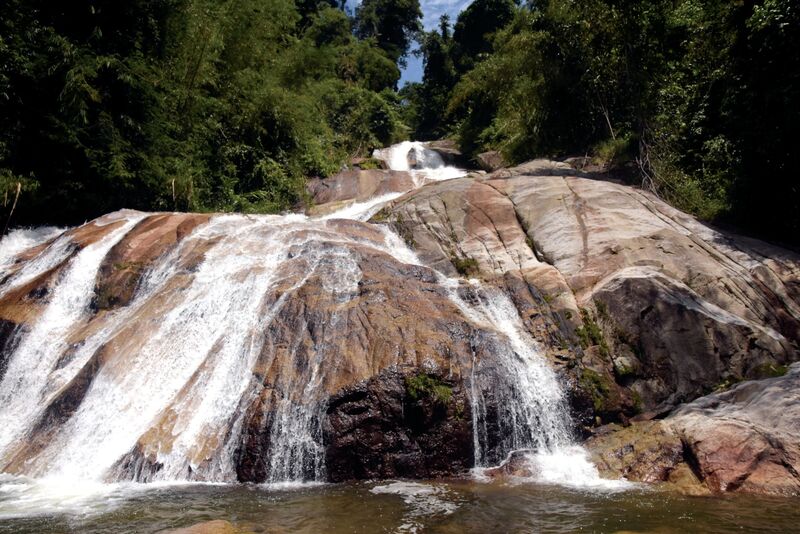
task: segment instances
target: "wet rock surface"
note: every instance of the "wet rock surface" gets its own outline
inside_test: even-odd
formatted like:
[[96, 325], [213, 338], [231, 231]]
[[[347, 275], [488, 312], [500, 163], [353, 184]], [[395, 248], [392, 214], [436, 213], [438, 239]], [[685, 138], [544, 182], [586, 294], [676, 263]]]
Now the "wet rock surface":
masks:
[[325, 215], [355, 202], [363, 202], [372, 198], [393, 193], [405, 192], [415, 187], [413, 176], [409, 172], [378, 169], [368, 170], [346, 170], [325, 179], [314, 178], [307, 183], [307, 190], [314, 205], [309, 211], [309, 215]]
[[[50, 379], [42, 391], [43, 409], [33, 415], [29, 437], [0, 467], [10, 472], [36, 474], [58, 450], [59, 436], [90, 402], [95, 388], [113, 389], [180, 352], [182, 365], [163, 367], [164, 380], [178, 371], [186, 375], [161, 393], [165, 400], [113, 465], [113, 479], [149, 481], [165, 476], [211, 481], [225, 472], [247, 482], [322, 476], [333, 481], [368, 478], [445, 476], [471, 468], [475, 458], [469, 385], [476, 369], [484, 412], [484, 460], [500, 463], [507, 396], [500, 387], [509, 371], [496, 356], [507, 347], [492, 326], [467, 317], [461, 306], [479, 305], [481, 296], [466, 280], [479, 278], [484, 289], [506, 297], [541, 352], [568, 387], [573, 413], [605, 474], [649, 482], [670, 482], [694, 493], [731, 491], [790, 494], [798, 491], [800, 407], [798, 366], [778, 378], [798, 356], [800, 333], [800, 260], [793, 252], [710, 228], [646, 193], [556, 161], [536, 160], [519, 166], [426, 185], [386, 205], [370, 224], [339, 219], [313, 225], [301, 217], [278, 220], [189, 214], [146, 214], [102, 256], [85, 314], [64, 330]], [[19, 333], [35, 325], [76, 255], [103, 241], [124, 223], [125, 212], [90, 222], [28, 252], [4, 272], [0, 286], [0, 380]], [[356, 170], [308, 184], [319, 212], [416, 187], [411, 172]], [[248, 288], [235, 295], [229, 315], [237, 317], [222, 328], [209, 318], [217, 309], [204, 301], [221, 279]], [[197, 348], [186, 352], [168, 336], [154, 339], [162, 324], [188, 319]], [[197, 422], [208, 389], [229, 392], [207, 402], [228, 406], [225, 418]], [[420, 260], [397, 259], [381, 224], [390, 226]], [[296, 433], [311, 436], [306, 443], [286, 444], [285, 421], [298, 421]], [[226, 336], [232, 331], [247, 341], [242, 352], [225, 347]], [[25, 266], [54, 246], [40, 270]], [[525, 467], [512, 457], [504, 468], [512, 475]], [[188, 427], [198, 436], [189, 446], [179, 438]], [[220, 246], [234, 233], [242, 244], [226, 249]], [[278, 448], [295, 451], [278, 460], [268, 452]], [[144, 298], [138, 293], [147, 282], [159, 288]], [[458, 281], [448, 290], [437, 272]], [[219, 269], [202, 270], [209, 258], [218, 260]], [[208, 345], [196, 341], [220, 328]], [[263, 255], [268, 242], [276, 253]]]
[[[326, 467], [329, 480], [336, 482], [352, 479], [394, 478], [399, 477], [430, 478], [464, 472], [473, 465], [472, 432], [469, 403], [461, 381], [422, 373], [412, 368], [409, 375], [398, 371], [388, 371], [363, 383], [339, 392], [330, 399], [325, 416]], [[436, 383], [440, 391], [415, 391], [413, 383], [422, 380]]]
[[145, 219], [124, 237], [122, 241], [113, 247], [101, 265], [96, 288], [94, 304], [98, 309], [110, 309], [128, 304], [141, 277], [158, 257], [168, 252], [178, 243], [200, 225], [208, 222], [210, 215], [196, 214], [157, 214]]
[[528, 450], [518, 450], [511, 453], [500, 465], [485, 470], [484, 475], [491, 478], [504, 479], [517, 478], [534, 479], [539, 473], [539, 469], [529, 457], [534, 451]]
[[[6, 472], [39, 474], [45, 472], [75, 428], [74, 420], [105, 411], [109, 384], [121, 392], [118, 410], [150, 410], [137, 424], [130, 448], [112, 459], [104, 478], [146, 482], [178, 477], [193, 480], [212, 480], [231, 468], [239, 481], [256, 482], [301, 478], [432, 477], [462, 472], [473, 465], [472, 408], [466, 398], [467, 376], [485, 400], [485, 456], [501, 458], [505, 429], [502, 423], [507, 370], [496, 361], [499, 350], [508, 352], [507, 343], [490, 325], [465, 318], [435, 270], [394, 258], [381, 226], [346, 220], [317, 221], [178, 214], [117, 214], [121, 218], [136, 215], [128, 230], [101, 257], [85, 308], [69, 308], [81, 315], [63, 332], [64, 345], [35, 349], [53, 361], [49, 384], [43, 382], [39, 409], [32, 413], [26, 439], [3, 458]], [[71, 232], [64, 256], [33, 280], [53, 285], [75, 255], [88, 253], [119, 225], [111, 215], [108, 223], [102, 220]], [[522, 308], [529, 307], [531, 324], [539, 323], [535, 296], [526, 282], [511, 272], [499, 282]], [[221, 389], [216, 403], [230, 404], [218, 419], [194, 422], [210, 409], [204, 406], [210, 385], [236, 371], [242, 378]], [[57, 293], [48, 291], [32, 308], [25, 293], [11, 291], [1, 303], [28, 306], [32, 327]], [[252, 298], [251, 317], [237, 308], [223, 316], [232, 323], [224, 328], [207, 319], [222, 301], [237, 306]], [[210, 345], [187, 351], [186, 346], [206, 339], [204, 331], [191, 334], [195, 337], [162, 338], [164, 332], [180, 336], [197, 322], [219, 332]], [[252, 354], [225, 347], [229, 330], [241, 328]], [[254, 292], [225, 293], [227, 278], [237, 281], [264, 280]], [[3, 335], [10, 341], [18, 323], [4, 318]], [[164, 399], [156, 402], [137, 393], [148, 386]], [[228, 231], [247, 234], [247, 240], [223, 242]], [[184, 376], [169, 389], [157, 389], [176, 372]], [[181, 436], [193, 425], [199, 429], [189, 444]], [[294, 430], [308, 440], [290, 443]], [[276, 461], [274, 450], [293, 450]], [[218, 289], [222, 300], [206, 300]], [[462, 298], [476, 299], [465, 286]], [[287, 421], [297, 422], [298, 428], [286, 430]], [[171, 364], [175, 351], [185, 359]], [[162, 330], [164, 322], [178, 330]], [[117, 424], [115, 432], [130, 432]]]
[[17, 329], [17, 325], [10, 321], [0, 319], [0, 381], [5, 373], [5, 371], [8, 359], [16, 344], [15, 334]]
[[442, 140], [425, 143], [425, 147], [436, 152], [441, 156], [445, 164], [448, 165], [463, 168], [471, 168], [472, 166], [469, 160], [460, 150], [455, 142], [451, 140]]

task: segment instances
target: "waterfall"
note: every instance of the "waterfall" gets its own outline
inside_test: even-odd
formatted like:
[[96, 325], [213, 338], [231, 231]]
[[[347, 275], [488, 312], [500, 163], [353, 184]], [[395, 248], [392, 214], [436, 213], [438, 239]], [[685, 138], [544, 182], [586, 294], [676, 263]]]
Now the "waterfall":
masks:
[[[121, 224], [96, 243], [90, 244], [78, 253], [60, 275], [46, 308], [27, 334], [23, 337], [11, 358], [0, 385], [0, 428], [4, 429], [0, 437], [0, 459], [7, 455], [9, 447], [20, 439], [48, 403], [47, 398], [55, 394], [55, 384], [48, 379], [50, 371], [57, 367], [58, 359], [68, 347], [67, 335], [73, 324], [82, 320], [87, 313], [100, 263], [108, 252], [142, 216], [134, 215], [124, 217]], [[44, 263], [50, 263], [51, 246], [42, 253]], [[15, 278], [9, 283], [13, 286], [18, 282]], [[61, 251], [67, 247], [54, 247]], [[37, 272], [39, 266], [34, 262]]]
[[[266, 450], [265, 477], [269, 483], [325, 479], [324, 445], [321, 425], [338, 354], [326, 333], [344, 327], [348, 304], [358, 293], [362, 274], [358, 261], [359, 249], [388, 255], [405, 264], [423, 265], [399, 236], [384, 225], [361, 225], [358, 232], [343, 233], [347, 220], [366, 221], [403, 191], [357, 203], [317, 220], [297, 214], [279, 216], [216, 215], [194, 229], [167, 253], [155, 259], [139, 281], [128, 305], [93, 315], [92, 306], [98, 272], [109, 254], [148, 214], [122, 211], [87, 225], [102, 236], [82, 248], [74, 232], [51, 229], [15, 231], [0, 243], [0, 298], [53, 271], [37, 319], [16, 328], [0, 386], [0, 472], [63, 480], [208, 481], [231, 482], [237, 479], [236, 455], [246, 428], [247, 407], [258, 404], [269, 406], [267, 420], [260, 422]], [[561, 386], [505, 293], [474, 280], [450, 279], [437, 272], [437, 281], [466, 320], [489, 333], [486, 341], [497, 358], [491, 365], [475, 360], [467, 383], [472, 407], [476, 466], [494, 465], [515, 449], [532, 449], [540, 459], [567, 456], [572, 463], [569, 415]], [[313, 280], [334, 302], [326, 327], [314, 334], [312, 348], [286, 339], [276, 321], [291, 297]], [[465, 171], [445, 165], [440, 155], [420, 143], [406, 142], [375, 153], [393, 169], [411, 172], [415, 185], [463, 176]], [[499, 443], [490, 444], [486, 421], [495, 405], [502, 436]], [[299, 315], [293, 328], [309, 328]], [[49, 410], [65, 398], [67, 409]], [[269, 388], [261, 387], [265, 375], [272, 377]]]
[[[497, 356], [502, 372], [489, 375], [482, 373], [481, 362], [474, 362], [469, 387], [473, 421], [475, 466], [485, 466], [495, 464], [513, 451], [521, 449], [533, 449], [544, 451], [560, 449], [571, 444], [570, 419], [564, 393], [555, 374], [548, 366], [535, 340], [526, 330], [516, 309], [507, 296], [497, 289], [485, 287], [477, 280], [465, 281], [447, 277], [439, 272], [438, 282], [448, 290], [449, 297], [466, 318], [473, 323], [496, 333], [496, 337], [492, 340], [492, 350]], [[485, 392], [490, 390], [500, 399], [495, 404], [505, 411], [497, 417], [502, 428], [502, 442], [492, 456], [487, 451], [486, 409]], [[392, 255], [405, 263], [424, 265], [401, 238], [385, 228], [387, 245], [392, 248]]]
[[[483, 362], [473, 361], [468, 390], [472, 409], [474, 461], [479, 477], [482, 468], [498, 464], [516, 451], [526, 451], [525, 458], [540, 481], [585, 487], [618, 488], [621, 482], [603, 480], [583, 449], [575, 444], [571, 429], [572, 422], [563, 388], [555, 373], [549, 366], [537, 342], [524, 326], [517, 310], [506, 294], [496, 288], [486, 287], [478, 280], [450, 279], [438, 272], [439, 283], [447, 289], [451, 300], [471, 322], [497, 332], [492, 347], [499, 370], [488, 373]], [[384, 159], [392, 170], [404, 170], [415, 167], [409, 162], [431, 166], [432, 170], [416, 170], [434, 175], [433, 180], [460, 177], [458, 169], [444, 168], [440, 155], [417, 142], [406, 142], [376, 152], [376, 157]], [[387, 241], [395, 258], [406, 263], [423, 264], [399, 236], [386, 229]], [[488, 419], [486, 396], [493, 394], [500, 441], [489, 451]]]
[[439, 153], [426, 147], [422, 142], [406, 141], [387, 148], [376, 150], [374, 154], [375, 158], [385, 161], [390, 170], [410, 172], [415, 179], [415, 183], [418, 187], [428, 182], [445, 180], [457, 178], [465, 175], [464, 170], [451, 166], [446, 165]]
[[4, 271], [10, 267], [19, 255], [26, 251], [44, 244], [62, 233], [65, 229], [54, 227], [41, 227], [39, 228], [24, 228], [14, 230], [0, 240], [0, 272]]

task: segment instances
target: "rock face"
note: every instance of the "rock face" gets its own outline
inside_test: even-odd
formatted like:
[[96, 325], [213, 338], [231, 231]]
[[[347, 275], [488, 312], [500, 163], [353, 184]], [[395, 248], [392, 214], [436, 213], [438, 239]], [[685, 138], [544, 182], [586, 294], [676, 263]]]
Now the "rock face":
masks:
[[[486, 464], [499, 464], [512, 444], [509, 406], [520, 398], [512, 383], [521, 352], [512, 338], [531, 341], [566, 385], [579, 433], [593, 436], [589, 444], [605, 474], [650, 482], [670, 481], [692, 492], [744, 491], [785, 494], [798, 491], [799, 368], [775, 378], [800, 356], [800, 259], [794, 253], [707, 227], [650, 194], [553, 161], [536, 160], [517, 167], [419, 186], [414, 172], [350, 171], [308, 184], [319, 214], [379, 197], [394, 198], [368, 223], [344, 219], [310, 220], [300, 215], [260, 216], [119, 212], [76, 228], [21, 253], [0, 275], [0, 407], [4, 432], [0, 437], [0, 470], [42, 477], [55, 464], [92, 478], [147, 481], [165, 479], [262, 481], [442, 476], [465, 471], [479, 458]], [[500, 322], [521, 325], [509, 335]]]
[[593, 453], [596, 463], [607, 476], [624, 476], [632, 480], [651, 482], [667, 481], [677, 483], [691, 492], [744, 492], [789, 495], [800, 495], [800, 364], [793, 364], [785, 376], [742, 383], [725, 392], [710, 395], [683, 406], [664, 420], [632, 424], [629, 428], [593, 437], [587, 444]]
[[315, 206], [310, 209], [310, 215], [324, 215], [335, 211], [355, 202], [363, 202], [375, 197], [412, 190], [416, 185], [413, 177], [409, 172], [376, 169], [372, 170], [347, 170], [325, 179], [314, 178], [308, 182], [307, 189]]
[[471, 166], [469, 160], [459, 149], [456, 143], [451, 140], [442, 140], [425, 143], [427, 148], [436, 152], [441, 156], [445, 164], [448, 165], [463, 168], [470, 168]]
[[[464, 471], [474, 463], [471, 394], [480, 396], [484, 456], [501, 456], [508, 394], [503, 396], [506, 375], [497, 354], [511, 354], [507, 341], [487, 323], [468, 318], [439, 273], [414, 261], [401, 241], [382, 226], [341, 219], [312, 221], [300, 216], [205, 215], [118, 212], [61, 235], [13, 263], [0, 290], [0, 333], [3, 339], [2, 414], [8, 430], [0, 440], [0, 470], [42, 477], [56, 466], [92, 478], [143, 481], [186, 479], [250, 482], [404, 476], [435, 476]], [[108, 421], [100, 432], [97, 421]]]
[[551, 347], [560, 335], [564, 344], [582, 346], [581, 363], [573, 367], [575, 381], [594, 414], [611, 420], [641, 412], [662, 413], [711, 391], [720, 384], [766, 376], [768, 368], [796, 360], [800, 324], [798, 256], [755, 240], [720, 233], [675, 210], [648, 193], [581, 173], [556, 162], [535, 161], [482, 178], [474, 177], [434, 184], [396, 201], [379, 215], [390, 221], [428, 264], [451, 274], [471, 267], [470, 275], [493, 279], [515, 273], [546, 302], [547, 328], [559, 334], [551, 336]]
[[503, 156], [499, 152], [493, 151], [489, 151], [477, 155], [476, 158], [479, 167], [485, 171], [489, 172], [496, 171], [506, 166]]
[[[325, 420], [326, 463], [329, 479], [335, 482], [344, 480], [407, 477], [433, 478], [466, 471], [473, 465], [472, 430], [469, 401], [463, 389], [463, 381], [427, 375], [411, 367], [405, 375], [396, 371], [384, 372], [364, 383], [346, 389], [333, 396], [329, 402]], [[413, 389], [415, 380], [436, 383], [442, 392]]]
[[[445, 273], [479, 277], [511, 294], [529, 329], [543, 343], [551, 360], [571, 386], [573, 406], [588, 435], [597, 423], [643, 421], [671, 413], [678, 407], [740, 380], [766, 378], [798, 358], [800, 306], [800, 263], [796, 254], [755, 240], [717, 231], [674, 209], [650, 194], [553, 161], [537, 160], [512, 168], [427, 186], [392, 203], [375, 218], [388, 221], [426, 263]], [[644, 481], [668, 480], [696, 491], [790, 491], [793, 482], [755, 483], [781, 461], [770, 461], [740, 484], [742, 472], [716, 479], [719, 465], [695, 475], [693, 462], [684, 460], [685, 454], [694, 455], [674, 429], [659, 421], [608, 434], [603, 440], [620, 440], [616, 472]], [[701, 429], [712, 433], [718, 422], [709, 415], [680, 418], [702, 444]], [[776, 459], [755, 433], [739, 445]], [[725, 465], [738, 450], [705, 455]], [[776, 391], [790, 405], [797, 405], [797, 397]], [[800, 440], [787, 434], [784, 441], [797, 444]]]

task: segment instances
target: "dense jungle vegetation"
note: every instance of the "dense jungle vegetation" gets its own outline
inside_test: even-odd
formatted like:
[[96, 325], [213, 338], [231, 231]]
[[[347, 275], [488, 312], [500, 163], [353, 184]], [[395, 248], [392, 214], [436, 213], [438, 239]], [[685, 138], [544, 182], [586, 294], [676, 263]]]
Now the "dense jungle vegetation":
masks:
[[74, 223], [120, 207], [154, 210], [203, 210], [271, 212], [289, 208], [301, 200], [306, 176], [333, 174], [350, 157], [404, 136], [395, 89], [400, 73], [398, 66], [420, 26], [421, 14], [417, 0], [366, 0], [352, 21], [334, 1], [319, 3], [315, 0], [6, 0], [0, 8], [0, 112], [4, 125], [0, 133], [0, 181], [8, 213], [19, 187], [21, 191], [14, 222]]
[[[589, 155], [628, 171], [629, 176], [678, 206], [711, 221], [735, 223], [748, 233], [795, 245], [800, 244], [800, 187], [792, 161], [800, 120], [800, 7], [792, 0], [534, 0], [476, 0], [453, 21], [443, 18], [435, 31], [422, 32], [419, 0], [363, 0], [352, 14], [337, 0], [72, 0], [6, 0], [0, 7], [0, 179], [3, 223], [14, 209], [12, 224], [75, 223], [117, 208], [274, 212], [302, 204], [305, 178], [333, 174], [352, 158], [403, 138], [455, 138], [468, 155], [498, 149], [510, 164], [541, 156]], [[424, 79], [397, 90], [400, 69], [417, 40], [424, 63]]]
[[459, 17], [452, 29], [445, 18], [438, 31], [428, 32], [420, 39], [425, 66], [423, 83], [405, 87], [401, 92], [411, 104], [409, 114], [418, 138], [456, 137], [467, 153], [498, 149], [511, 164], [540, 156], [592, 155], [607, 163], [630, 168], [630, 177], [677, 206], [707, 220], [733, 223], [749, 233], [795, 245], [800, 244], [800, 178], [793, 159], [800, 130], [800, 6], [794, 0], [534, 0], [521, 7], [511, 0], [475, 0]]

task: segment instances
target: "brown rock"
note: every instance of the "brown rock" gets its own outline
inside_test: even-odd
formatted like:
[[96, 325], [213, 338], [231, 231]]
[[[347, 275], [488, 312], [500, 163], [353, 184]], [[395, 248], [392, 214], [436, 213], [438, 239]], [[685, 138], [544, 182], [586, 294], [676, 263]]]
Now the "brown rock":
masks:
[[431, 394], [412, 395], [405, 380], [414, 380], [417, 372], [414, 367], [407, 369], [407, 375], [394, 371], [386, 371], [368, 381], [346, 389], [333, 396], [328, 404], [324, 427], [326, 448], [326, 467], [329, 479], [335, 482], [351, 479], [393, 478], [400, 477], [429, 478], [463, 472], [472, 467], [473, 459], [471, 422], [467, 417], [470, 411], [469, 403], [461, 381], [445, 377], [435, 377], [438, 382], [449, 389], [450, 393], [445, 399]]
[[587, 441], [586, 446], [593, 454], [593, 460], [602, 475], [608, 478], [624, 477], [630, 480], [653, 483], [667, 481], [671, 473], [683, 460], [683, 445], [679, 435], [669, 426], [660, 421], [635, 424], [626, 428], [611, 426], [606, 432]]
[[208, 222], [210, 215], [200, 214], [177, 214], [155, 214], [145, 219], [127, 234], [106, 256], [101, 266], [96, 289], [96, 300], [95, 304], [98, 309], [107, 309], [128, 304], [140, 278], [154, 260], [167, 252], [197, 227]]
[[647, 482], [662, 481], [677, 485], [681, 491], [697, 494], [703, 491], [791, 495], [800, 495], [800, 374], [800, 364], [794, 364], [786, 376], [742, 383], [728, 391], [701, 398], [681, 408], [666, 420], [635, 423], [629, 428], [603, 434], [589, 440], [586, 445], [593, 453], [593, 457], [604, 476], [624, 476], [632, 480]]
[[160, 531], [160, 534], [245, 534], [245, 532], [233, 526], [230, 522], [223, 520], [214, 520], [195, 524], [187, 527]]
[[362, 202], [371, 198], [391, 193], [407, 191], [415, 187], [414, 178], [407, 172], [374, 169], [376, 170], [346, 170], [325, 179], [314, 178], [308, 181], [307, 189], [315, 206], [308, 212], [312, 215], [323, 215], [336, 210], [354, 202]]
[[[547, 343], [553, 354], [562, 346], [583, 345], [582, 365], [612, 379], [600, 389], [603, 396], [622, 399], [622, 413], [611, 418], [622, 421], [640, 411], [662, 413], [706, 393], [721, 383], [760, 377], [763, 369], [797, 360], [800, 335], [800, 259], [795, 254], [757, 241], [719, 232], [674, 209], [648, 193], [575, 170], [566, 163], [536, 160], [491, 174], [429, 185], [394, 202], [385, 216], [427, 264], [454, 276], [458, 266], [474, 260], [477, 274], [489, 280], [518, 270], [533, 294], [541, 295], [555, 313], [549, 321], [556, 326]], [[583, 400], [578, 408], [585, 422], [592, 419]], [[581, 389], [581, 371], [577, 366], [572, 383]]]
[[510, 478], [534, 478], [540, 473], [535, 463], [530, 460], [529, 454], [534, 451], [524, 450], [518, 450], [512, 452], [499, 466], [485, 470], [484, 475], [493, 478], [503, 479]]
[[477, 155], [476, 160], [480, 168], [488, 172], [494, 172], [507, 166], [502, 155], [496, 151], [489, 151]]

